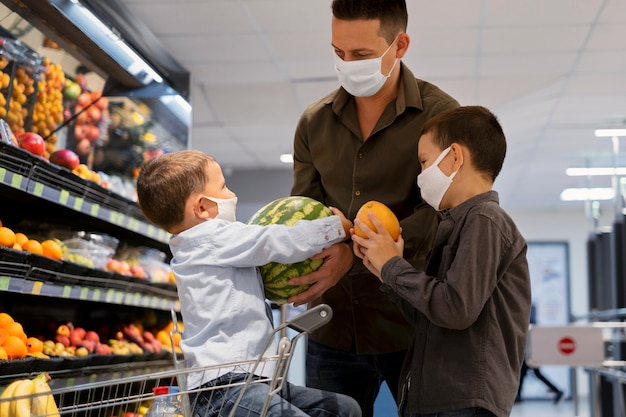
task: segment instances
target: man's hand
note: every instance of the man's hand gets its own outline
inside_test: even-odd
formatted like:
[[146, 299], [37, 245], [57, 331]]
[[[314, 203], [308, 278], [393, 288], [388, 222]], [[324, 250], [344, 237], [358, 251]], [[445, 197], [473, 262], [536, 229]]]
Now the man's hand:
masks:
[[332, 287], [349, 271], [352, 266], [353, 260], [352, 251], [347, 243], [338, 243], [310, 258], [312, 259], [325, 259], [322, 265], [318, 270], [306, 275], [291, 279], [288, 284], [295, 285], [311, 284], [311, 287], [306, 291], [290, 298], [286, 302], [291, 303], [296, 307], [312, 301], [318, 298], [328, 289]]

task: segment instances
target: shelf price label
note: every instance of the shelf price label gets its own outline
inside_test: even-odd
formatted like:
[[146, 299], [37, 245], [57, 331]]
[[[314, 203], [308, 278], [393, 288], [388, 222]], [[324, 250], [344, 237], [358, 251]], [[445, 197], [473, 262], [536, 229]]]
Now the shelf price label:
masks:
[[74, 200], [73, 209], [77, 211], [81, 211], [84, 201], [85, 200], [81, 197], [76, 197]]
[[59, 196], [59, 203], [63, 205], [67, 205], [68, 199], [69, 201], [70, 193], [66, 190], [61, 190]]
[[8, 291], [11, 279], [10, 277], [4, 276], [0, 276], [0, 290], [7, 291]]
[[101, 301], [100, 297], [101, 293], [101, 290], [97, 288], [93, 290], [92, 296], [92, 300], [95, 301]]
[[89, 292], [89, 288], [85, 287], [82, 287], [78, 298], [81, 300], [87, 300], [88, 298]]
[[40, 295], [41, 291], [43, 287], [43, 282], [39, 281], [35, 281], [37, 282], [34, 282], [31, 290], [31, 294], [34, 295]]
[[98, 217], [100, 208], [99, 204], [93, 203], [91, 206], [90, 211], [90, 215], [94, 217]]
[[38, 182], [36, 182], [35, 181], [34, 186], [32, 193], [34, 196], [41, 197], [43, 196], [44, 189], [44, 185]]

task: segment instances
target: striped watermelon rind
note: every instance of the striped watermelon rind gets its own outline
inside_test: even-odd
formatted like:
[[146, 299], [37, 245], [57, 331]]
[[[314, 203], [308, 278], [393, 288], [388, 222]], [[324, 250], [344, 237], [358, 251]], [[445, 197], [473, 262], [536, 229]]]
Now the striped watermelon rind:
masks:
[[[292, 196], [277, 199], [269, 203], [256, 212], [247, 223], [259, 225], [282, 224], [293, 226], [298, 220], [312, 220], [333, 215], [329, 208], [313, 198], [298, 196]], [[292, 286], [287, 283], [290, 279], [308, 274], [318, 269], [322, 264], [324, 260], [313, 260], [307, 259], [303, 261], [291, 264], [283, 264], [272, 262], [259, 267], [260, 273], [263, 280], [265, 296], [268, 300], [280, 304], [286, 302], [288, 298], [306, 291], [310, 285]]]

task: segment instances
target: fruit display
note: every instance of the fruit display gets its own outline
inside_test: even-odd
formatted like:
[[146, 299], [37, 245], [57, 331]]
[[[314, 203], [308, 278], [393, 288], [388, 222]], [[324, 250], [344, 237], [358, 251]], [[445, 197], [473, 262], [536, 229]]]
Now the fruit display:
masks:
[[9, 108], [5, 119], [15, 134], [25, 132], [25, 121], [29, 111], [27, 103], [30, 97], [35, 91], [34, 85], [35, 81], [33, 77], [32, 70], [19, 66], [15, 71], [12, 83], [11, 98], [9, 101]]
[[53, 153], [56, 149], [57, 139], [56, 129], [63, 120], [63, 96], [62, 89], [65, 83], [65, 74], [62, 69], [61, 65], [52, 63], [49, 59], [43, 58], [43, 73], [37, 85], [37, 94], [32, 116], [32, 132], [36, 133], [45, 138], [46, 144], [46, 155]]
[[[394, 240], [397, 240], [400, 233], [400, 225], [398, 220], [394, 213], [383, 203], [376, 201], [369, 201], [361, 206], [356, 215], [356, 219], [361, 221], [371, 229], [375, 231], [377, 230], [373, 224], [369, 217], [369, 213], [372, 213], [385, 227], [385, 228]], [[356, 235], [366, 239], [367, 236], [359, 227], [355, 226], [354, 231]]]
[[[279, 198], [269, 203], [256, 212], [247, 223], [259, 225], [282, 224], [293, 226], [298, 220], [312, 220], [333, 215], [330, 209], [314, 199], [300, 196], [291, 196], [293, 197]], [[283, 264], [272, 262], [264, 265], [259, 268], [264, 284], [265, 295], [267, 299], [276, 303], [284, 303], [289, 297], [299, 294], [308, 289], [309, 285], [294, 286], [287, 283], [290, 279], [311, 273], [319, 268], [324, 261], [307, 259], [303, 261], [291, 264]]]
[[50, 376], [44, 372], [31, 379], [26, 378], [20, 379], [14, 381], [6, 387], [0, 396], [0, 415], [3, 417], [29, 417], [33, 416], [60, 417], [58, 408], [48, 383]]

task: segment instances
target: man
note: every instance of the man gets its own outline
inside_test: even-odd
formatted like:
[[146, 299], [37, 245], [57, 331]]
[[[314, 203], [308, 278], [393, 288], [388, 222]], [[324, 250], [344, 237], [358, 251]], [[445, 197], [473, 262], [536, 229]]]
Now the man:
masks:
[[[291, 194], [311, 197], [341, 210], [349, 219], [353, 219], [361, 205], [370, 200], [377, 200], [389, 206], [401, 221], [405, 243], [404, 256], [418, 269], [422, 269], [437, 227], [438, 214], [422, 201], [415, 180], [421, 169], [417, 157], [417, 143], [422, 124], [436, 113], [459, 105], [454, 99], [432, 84], [417, 79], [401, 61], [411, 42], [405, 31], [408, 22], [405, 0], [333, 0], [332, 45], [336, 54], [335, 67], [342, 87], [307, 107], [298, 124], [294, 142], [294, 182]], [[412, 328], [400, 312], [379, 289], [380, 281], [366, 269], [347, 244], [340, 243], [318, 254], [325, 262], [315, 273], [291, 280], [292, 284], [313, 283], [309, 290], [288, 300], [295, 305], [327, 303], [334, 309], [333, 321], [312, 333], [308, 339], [306, 370], [307, 385], [347, 394], [358, 400], [364, 416], [373, 416], [373, 406], [382, 381], [386, 382], [396, 401], [399, 374], [412, 334]]]

